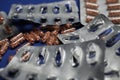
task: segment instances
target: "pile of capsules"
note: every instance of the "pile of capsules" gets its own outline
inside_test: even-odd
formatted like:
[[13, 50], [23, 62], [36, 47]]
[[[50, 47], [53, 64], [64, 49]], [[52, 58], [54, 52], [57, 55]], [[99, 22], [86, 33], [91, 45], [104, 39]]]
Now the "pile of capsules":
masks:
[[80, 0], [80, 9], [81, 23], [85, 24], [89, 22], [94, 19], [95, 16], [101, 13], [107, 16], [107, 18], [108, 16], [110, 20], [115, 24], [120, 24], [120, 0]]
[[25, 46], [32, 45], [35, 43], [39, 43], [40, 42], [44, 43], [48, 45], [56, 45], [60, 44], [60, 42], [57, 37], [58, 33], [64, 34], [67, 33], [75, 31], [75, 30], [74, 26], [70, 23], [67, 23], [67, 24], [59, 26], [59, 25], [48, 26], [46, 27], [50, 27], [52, 28], [47, 28], [48, 31], [44, 32], [43, 30], [46, 30], [44, 29], [42, 30], [41, 28], [41, 30], [37, 28], [36, 28], [33, 30], [29, 32], [21, 33], [20, 33], [16, 35], [11, 38], [7, 39], [7, 38], [0, 41], [1, 44], [5, 44], [5, 46], [2, 45], [2, 48], [0, 48], [1, 51], [0, 56], [0, 61], [2, 58], [3, 54], [5, 54], [5, 53], [8, 49], [8, 47], [14, 49], [20, 46], [21, 46], [20, 48]]

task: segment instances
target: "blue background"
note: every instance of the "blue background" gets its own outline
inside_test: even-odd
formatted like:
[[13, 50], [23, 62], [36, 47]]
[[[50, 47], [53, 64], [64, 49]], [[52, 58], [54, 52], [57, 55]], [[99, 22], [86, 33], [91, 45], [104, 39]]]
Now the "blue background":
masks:
[[[12, 5], [13, 4], [36, 4], [47, 3], [61, 1], [63, 0], [0, 0], [0, 11], [4, 11], [8, 14], [10, 9]], [[10, 49], [9, 47], [9, 49], [5, 54], [3, 57], [3, 58], [0, 62], [0, 68], [2, 68], [6, 67], [8, 63], [8, 59], [9, 55], [15, 55], [16, 51], [16, 49], [17, 49], [21, 46], [18, 47], [14, 49]], [[29, 28], [35, 26], [30, 24], [24, 25], [19, 25], [18, 23], [18, 28], [24, 31], [25, 28], [26, 30], [29, 29]], [[34, 44], [34, 46], [38, 46], [45, 45], [45, 44], [39, 42], [39, 43]], [[78, 7], [79, 9], [79, 3], [78, 5], [79, 1], [80, 0], [76, 0]], [[1, 77], [0, 80], [2, 80]]]

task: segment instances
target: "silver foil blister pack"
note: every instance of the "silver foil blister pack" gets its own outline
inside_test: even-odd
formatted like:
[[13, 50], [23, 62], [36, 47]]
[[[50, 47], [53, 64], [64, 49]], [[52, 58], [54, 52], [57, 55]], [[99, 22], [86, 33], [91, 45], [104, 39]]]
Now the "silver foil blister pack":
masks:
[[98, 34], [99, 35], [104, 31], [112, 27], [113, 25], [113, 23], [106, 17], [102, 14], [97, 15], [94, 19], [95, 20], [93, 20], [82, 28], [70, 33], [64, 34], [59, 34], [58, 37], [62, 43], [67, 44], [67, 43], [71, 43], [82, 42], [92, 40], [98, 38]]
[[[103, 41], [101, 40], [94, 40], [90, 41], [81, 43], [73, 44], [69, 44], [54, 46], [50, 46], [36, 47], [30, 46], [23, 48], [20, 49], [16, 55], [9, 64], [4, 70], [0, 72], [0, 76], [8, 80], [104, 80], [104, 65], [103, 67], [104, 62], [104, 58], [105, 46]], [[24, 57], [28, 57], [25, 59], [24, 61]]]
[[95, 16], [102, 13], [103, 14], [107, 16], [108, 18], [109, 16], [109, 18], [114, 24], [119, 25], [120, 25], [120, 0], [79, 0], [80, 4], [79, 2], [80, 6], [80, 19], [82, 24], [86, 24], [92, 20], [93, 20]]
[[104, 75], [105, 73], [105, 80], [120, 80], [120, 26], [113, 26], [115, 27], [111, 28], [106, 31], [108, 34], [101, 37], [100, 38], [104, 40], [106, 44], [105, 58], [104, 62], [105, 68]]
[[51, 3], [46, 3], [33, 5], [33, 4], [28, 5], [14, 4], [13, 4], [9, 13], [9, 17], [8, 15], [9, 19], [10, 19], [19, 20], [17, 19], [27, 20], [37, 23], [39, 23], [43, 25], [47, 25], [60, 24], [65, 24], [67, 22], [73, 22], [71, 23], [79, 22], [78, 12], [78, 8], [75, 1], [74, 0], [72, 1], [62, 1]]
[[0, 24], [0, 40], [2, 40], [6, 38], [10, 37], [18, 33], [18, 29], [14, 26], [10, 24], [10, 22], [7, 17], [7, 15], [4, 11], [0, 11], [0, 15], [2, 19], [3, 17], [3, 23]]

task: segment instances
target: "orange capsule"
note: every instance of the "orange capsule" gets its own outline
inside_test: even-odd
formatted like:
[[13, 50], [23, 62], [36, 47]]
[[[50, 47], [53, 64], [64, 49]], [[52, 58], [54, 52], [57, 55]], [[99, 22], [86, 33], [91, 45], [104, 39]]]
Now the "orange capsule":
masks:
[[46, 42], [48, 38], [49, 40], [50, 36], [51, 33], [49, 31], [47, 32], [46, 32], [42, 39], [42, 42]]
[[20, 59], [21, 62], [26, 62], [30, 59], [31, 55], [32, 54], [28, 51], [26, 51], [26, 53], [25, 51]]
[[22, 37], [23, 37], [23, 33], [20, 33], [14, 37], [10, 39], [10, 42], [14, 42], [18, 39]]
[[15, 48], [16, 47], [25, 41], [25, 39], [26, 38], [22, 37], [20, 38], [14, 42], [13, 42], [10, 44], [12, 48]]
[[9, 42], [5, 42], [4, 45], [3, 44], [0, 50], [0, 55], [4, 55], [4, 54], [7, 50], [9, 46]]

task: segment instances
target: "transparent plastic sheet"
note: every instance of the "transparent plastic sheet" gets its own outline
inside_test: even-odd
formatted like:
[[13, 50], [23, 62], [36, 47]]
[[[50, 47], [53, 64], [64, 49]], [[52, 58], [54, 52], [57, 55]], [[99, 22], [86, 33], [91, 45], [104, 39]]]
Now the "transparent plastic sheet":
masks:
[[[56, 46], [51, 46], [35, 47], [31, 46], [25, 47], [20, 49], [16, 55], [9, 64], [4, 70], [0, 72], [0, 76], [8, 80], [47, 80], [103, 80], [104, 78], [104, 65], [103, 67], [104, 62], [104, 58], [105, 46], [103, 41], [101, 40], [93, 40], [88, 42], [73, 44], [60, 45]], [[21, 61], [23, 60], [23, 56], [25, 52], [29, 52], [29, 53], [25, 55], [30, 55], [29, 60], [27, 57], [27, 61]]]
[[[42, 24], [43, 25], [52, 25], [57, 23], [58, 24], [64, 24], [68, 22], [72, 22], [72, 23], [79, 22], [78, 9], [78, 8], [75, 1], [74, 0], [72, 1], [63, 1], [51, 3], [47, 3], [34, 5], [33, 4], [29, 5], [13, 4], [9, 13], [9, 14], [8, 18], [11, 19], [17, 20], [19, 19], [28, 20], [33, 22]], [[57, 21], [56, 19], [57, 17]], [[69, 20], [70, 18], [70, 21]]]

